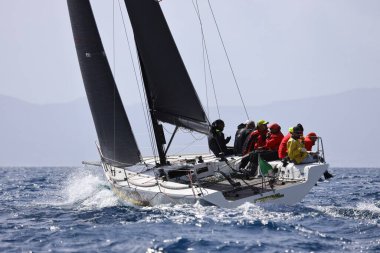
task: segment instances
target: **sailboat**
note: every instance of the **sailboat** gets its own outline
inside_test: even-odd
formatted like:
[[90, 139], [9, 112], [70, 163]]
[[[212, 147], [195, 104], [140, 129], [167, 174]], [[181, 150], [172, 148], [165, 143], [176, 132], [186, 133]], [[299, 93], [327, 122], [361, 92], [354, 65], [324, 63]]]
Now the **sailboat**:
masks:
[[[238, 172], [242, 156], [233, 156], [217, 157], [212, 154], [201, 154], [168, 156], [168, 150], [178, 128], [182, 128], [206, 135], [210, 134], [210, 124], [178, 50], [158, 1], [154, 0], [124, 0], [132, 28], [148, 106], [150, 124], [153, 131], [159, 158], [151, 157], [143, 158], [140, 152], [109, 65], [102, 43], [89, 0], [67, 0], [74, 39], [84, 84], [98, 138], [98, 149], [101, 160], [99, 164], [103, 169], [106, 177], [113, 191], [123, 200], [139, 205], [157, 205], [161, 204], [196, 203], [231, 208], [239, 206], [247, 202], [258, 203], [294, 204], [300, 201], [311, 190], [328, 166], [322, 154], [317, 162], [298, 165], [292, 163], [284, 164], [280, 161], [268, 162], [271, 168], [264, 172], [261, 167], [259, 176], [244, 179]], [[162, 123], [174, 125], [175, 130], [167, 146]]]

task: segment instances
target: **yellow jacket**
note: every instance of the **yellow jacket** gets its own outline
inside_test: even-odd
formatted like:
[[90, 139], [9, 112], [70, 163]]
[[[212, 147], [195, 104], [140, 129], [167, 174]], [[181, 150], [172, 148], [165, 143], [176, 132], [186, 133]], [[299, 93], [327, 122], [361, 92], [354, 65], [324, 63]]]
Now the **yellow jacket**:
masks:
[[297, 164], [301, 163], [307, 156], [308, 154], [303, 143], [298, 140], [296, 140], [292, 138], [291, 137], [287, 143], [287, 150], [289, 159]]

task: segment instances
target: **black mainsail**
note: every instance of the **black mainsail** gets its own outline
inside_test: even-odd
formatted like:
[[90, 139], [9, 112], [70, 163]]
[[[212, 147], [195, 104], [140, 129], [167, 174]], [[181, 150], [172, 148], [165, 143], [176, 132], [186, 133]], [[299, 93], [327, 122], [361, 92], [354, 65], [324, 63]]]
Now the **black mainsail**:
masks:
[[141, 159], [140, 153], [118, 91], [103, 47], [90, 4], [88, 0], [67, 0], [74, 39], [86, 92], [96, 129], [103, 158], [110, 164], [116, 166], [124, 166], [138, 163]]
[[209, 124], [205, 113], [181, 57], [173, 38], [160, 6], [159, 1], [155, 0], [125, 0], [126, 5], [133, 30], [141, 67], [143, 74], [144, 83], [147, 94], [149, 105], [154, 118], [158, 120], [206, 134], [209, 132]]

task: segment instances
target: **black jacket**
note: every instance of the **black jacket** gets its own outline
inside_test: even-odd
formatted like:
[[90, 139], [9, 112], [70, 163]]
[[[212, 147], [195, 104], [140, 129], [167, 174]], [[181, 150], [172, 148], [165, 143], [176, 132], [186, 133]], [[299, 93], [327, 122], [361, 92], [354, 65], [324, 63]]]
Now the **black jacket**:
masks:
[[234, 146], [234, 153], [237, 155], [242, 155], [243, 150], [243, 146], [245, 142], [245, 141], [249, 135], [253, 130], [251, 129], [243, 128], [245, 129], [240, 129], [236, 132]]
[[227, 154], [228, 154], [227, 148], [226, 144], [229, 142], [225, 139], [223, 132], [214, 130], [211, 130], [211, 131], [208, 137], [208, 144], [210, 149], [214, 154], [215, 156], [220, 157], [220, 153]]

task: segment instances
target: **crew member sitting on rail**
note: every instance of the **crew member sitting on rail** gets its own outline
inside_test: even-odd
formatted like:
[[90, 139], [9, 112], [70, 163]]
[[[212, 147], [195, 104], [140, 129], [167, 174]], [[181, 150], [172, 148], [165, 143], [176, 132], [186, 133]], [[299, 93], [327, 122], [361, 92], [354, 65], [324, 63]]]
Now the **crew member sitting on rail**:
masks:
[[[287, 143], [291, 137], [291, 135], [293, 131], [293, 127], [291, 127], [290, 129], [289, 127], [289, 132], [282, 140], [279, 147], [278, 152], [279, 159], [285, 159], [283, 158], [287, 157]], [[303, 127], [300, 123], [296, 125], [302, 130], [302, 135], [303, 133]]]
[[276, 123], [272, 123], [269, 127], [270, 132], [267, 133], [266, 141], [264, 146], [257, 147], [248, 157], [243, 158], [241, 163], [240, 168], [245, 168], [249, 161], [250, 163], [248, 170], [250, 175], [255, 175], [257, 171], [258, 161], [259, 155], [263, 159], [267, 161], [271, 161], [278, 160], [278, 148], [284, 136], [281, 131], [281, 127]]
[[268, 122], [264, 120], [259, 120], [257, 124], [256, 130], [250, 133], [248, 137], [246, 139], [243, 146], [243, 155], [245, 155], [256, 149], [260, 147], [265, 146], [266, 142], [266, 136], [268, 132], [268, 128], [267, 126]]
[[[309, 132], [311, 133], [307, 134], [304, 140], [304, 144], [307, 151], [310, 152], [315, 144], [315, 143], [318, 138], [317, 134], [313, 132]], [[326, 170], [324, 173], [325, 180], [333, 177], [333, 175]], [[316, 153], [317, 155], [319, 154], [317, 153]]]
[[255, 122], [251, 120], [247, 120], [245, 123], [244, 128], [239, 131], [239, 130], [236, 132], [234, 146], [234, 151], [235, 155], [242, 155], [243, 144], [251, 132], [254, 131], [255, 127]]
[[239, 139], [239, 137], [244, 130], [246, 126], [246, 124], [244, 123], [240, 123], [237, 127], [236, 134], [235, 132], [234, 147], [234, 154], [238, 153], [236, 151], [236, 149], [237, 143]]
[[311, 132], [307, 134], [304, 140], [304, 144], [307, 151], [311, 151], [312, 150], [312, 146], [314, 146], [316, 141], [318, 138], [316, 134], [317, 133]]
[[211, 129], [208, 138], [208, 144], [210, 149], [214, 154], [214, 155], [218, 157], [222, 157], [226, 155], [232, 155], [233, 153], [233, 148], [231, 147], [227, 147], [226, 144], [230, 141], [231, 137], [230, 136], [226, 138], [225, 139], [223, 131], [225, 126], [225, 125], [223, 120], [219, 119], [212, 123]]
[[287, 150], [289, 159], [296, 164], [309, 163], [315, 162], [316, 160], [313, 156], [308, 153], [306, 149], [302, 140], [302, 134], [303, 132], [301, 128], [297, 125], [297, 126], [293, 127], [293, 132], [291, 135], [291, 137], [287, 143]]
[[281, 127], [276, 123], [274, 123], [269, 125], [269, 131], [270, 131], [267, 135], [266, 143], [263, 149], [277, 153], [274, 155], [277, 157], [275, 160], [279, 159], [278, 158], [278, 151], [280, 144], [281, 143], [284, 136], [281, 131]]

